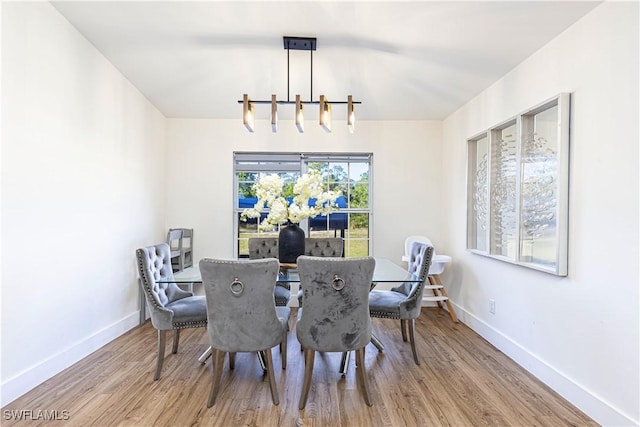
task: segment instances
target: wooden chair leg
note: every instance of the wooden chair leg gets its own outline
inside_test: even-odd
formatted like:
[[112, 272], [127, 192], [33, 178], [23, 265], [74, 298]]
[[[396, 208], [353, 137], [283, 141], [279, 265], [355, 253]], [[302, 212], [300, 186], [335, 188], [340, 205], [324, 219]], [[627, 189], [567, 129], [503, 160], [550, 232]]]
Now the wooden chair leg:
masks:
[[283, 370], [286, 369], [287, 357], [287, 331], [284, 331], [283, 338], [280, 344], [281, 362], [281, 367]]
[[235, 365], [235, 359], [236, 353], [234, 352], [230, 352], [228, 353], [229, 363], [229, 369], [232, 370], [234, 369]]
[[415, 320], [413, 319], [409, 319], [411, 320], [408, 320], [410, 342], [413, 354], [414, 360], [417, 365], [420, 365], [419, 357], [418, 357], [416, 344], [415, 339]]
[[406, 342], [407, 342], [406, 323], [408, 322], [405, 320], [400, 320], [400, 325], [402, 336], [403, 341]]
[[[286, 318], [286, 332], [290, 331], [290, 328], [289, 323], [291, 319], [291, 312], [288, 318]], [[287, 306], [286, 302], [284, 305], [285, 306]]]
[[300, 398], [299, 405], [299, 409], [302, 410], [305, 408], [311, 381], [315, 355], [315, 351], [310, 349], [305, 349], [305, 370], [303, 382], [302, 391]]
[[166, 330], [158, 330], [158, 350], [156, 370], [154, 376], [154, 380], [159, 380], [162, 369], [165, 351], [166, 341]]
[[372, 406], [373, 405], [369, 388], [368, 379], [366, 372], [365, 365], [365, 346], [363, 348], [356, 350], [356, 368], [359, 378], [364, 396], [365, 401], [368, 406]]
[[266, 367], [271, 391], [272, 399], [274, 405], [279, 405], [279, 399], [277, 387], [277, 384], [275, 380], [275, 376], [273, 366], [272, 349], [268, 349], [264, 351], [266, 363]]
[[212, 385], [207, 405], [209, 408], [213, 406], [215, 402], [217, 395], [219, 391], [222, 373], [224, 360], [224, 352], [216, 349], [213, 349], [212, 380]]
[[176, 354], [178, 350], [179, 341], [180, 337], [180, 329], [176, 329], [175, 332], [174, 337], [172, 350], [172, 354]]

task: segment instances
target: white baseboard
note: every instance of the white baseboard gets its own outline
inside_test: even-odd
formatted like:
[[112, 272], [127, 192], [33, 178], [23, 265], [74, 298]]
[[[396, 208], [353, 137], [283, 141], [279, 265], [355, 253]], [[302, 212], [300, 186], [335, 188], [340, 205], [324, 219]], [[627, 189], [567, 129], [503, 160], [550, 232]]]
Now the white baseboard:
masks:
[[604, 426], [638, 426], [639, 423], [621, 412], [550, 365], [525, 348], [502, 333], [456, 304], [452, 301], [459, 320], [465, 324], [525, 369], [597, 422]]
[[139, 313], [137, 311], [86, 338], [51, 356], [39, 363], [8, 379], [1, 385], [0, 404], [3, 407], [68, 367], [82, 359], [139, 324]]

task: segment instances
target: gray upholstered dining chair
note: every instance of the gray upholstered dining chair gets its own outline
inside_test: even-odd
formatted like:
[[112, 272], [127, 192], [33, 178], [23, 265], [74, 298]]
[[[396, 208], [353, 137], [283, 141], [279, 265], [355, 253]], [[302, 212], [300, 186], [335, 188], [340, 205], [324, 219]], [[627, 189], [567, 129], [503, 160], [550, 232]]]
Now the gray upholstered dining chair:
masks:
[[421, 311], [422, 297], [424, 286], [424, 282], [427, 278], [433, 254], [433, 247], [424, 243], [414, 242], [411, 248], [408, 264], [408, 270], [420, 278], [422, 282], [406, 282], [389, 290], [372, 290], [369, 295], [370, 317], [399, 319], [403, 341], [407, 342], [407, 334], [406, 329], [408, 324], [409, 338], [415, 363], [420, 365], [415, 339], [415, 319], [419, 317]]
[[175, 272], [183, 270], [185, 267], [185, 262], [183, 250], [183, 233], [182, 229], [170, 229], [167, 234], [166, 242], [170, 248], [171, 262], [174, 273]]
[[371, 320], [369, 314], [368, 296], [376, 261], [372, 257], [347, 259], [300, 256], [297, 263], [303, 291], [304, 306], [296, 327], [297, 337], [305, 353], [305, 371], [301, 396], [299, 402], [299, 409], [305, 408], [312, 377], [315, 352], [345, 352], [356, 350], [356, 355], [358, 379], [367, 405], [372, 406], [364, 360], [365, 348], [371, 338]]
[[[278, 259], [279, 255], [278, 252], [279, 248], [277, 236], [274, 238], [249, 238], [248, 241], [250, 259], [258, 259], [273, 258]], [[274, 294], [276, 306], [287, 306], [290, 298], [290, 284], [283, 282], [277, 282], [274, 290]]]
[[234, 369], [235, 352], [258, 352], [264, 356], [274, 406], [279, 404], [279, 399], [273, 366], [271, 348], [280, 344], [282, 355], [282, 369], [286, 368], [287, 318], [278, 316], [274, 300], [274, 289], [279, 268], [279, 262], [275, 259], [233, 261], [229, 260], [203, 259], [199, 264], [207, 303], [208, 333], [213, 353], [213, 381], [207, 406], [213, 406], [219, 391], [225, 353], [229, 353], [229, 368]]
[[[178, 244], [181, 254], [181, 259], [183, 263], [183, 268], [187, 268], [193, 266], [193, 244], [194, 232], [193, 228], [170, 228], [169, 233], [176, 231], [182, 231]], [[176, 260], [174, 259], [174, 265]], [[174, 257], [176, 256], [172, 254]]]
[[137, 249], [136, 253], [139, 279], [149, 310], [153, 326], [157, 329], [158, 337], [158, 353], [154, 380], [159, 380], [163, 364], [165, 351], [167, 330], [175, 330], [172, 354], [177, 353], [179, 342], [180, 330], [186, 328], [205, 327], [207, 323], [206, 303], [204, 296], [194, 296], [193, 293], [182, 290], [174, 283], [155, 283], [161, 277], [173, 277], [170, 249], [167, 243]]

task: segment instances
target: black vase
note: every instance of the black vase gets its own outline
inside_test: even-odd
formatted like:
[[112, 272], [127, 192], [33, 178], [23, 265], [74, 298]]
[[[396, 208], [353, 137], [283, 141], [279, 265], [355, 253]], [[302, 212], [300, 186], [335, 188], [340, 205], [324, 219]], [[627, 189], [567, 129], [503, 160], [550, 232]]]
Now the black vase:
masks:
[[298, 256], [303, 255], [305, 248], [305, 232], [296, 224], [291, 223], [291, 224], [281, 228], [279, 235], [279, 259], [281, 263], [296, 263]]

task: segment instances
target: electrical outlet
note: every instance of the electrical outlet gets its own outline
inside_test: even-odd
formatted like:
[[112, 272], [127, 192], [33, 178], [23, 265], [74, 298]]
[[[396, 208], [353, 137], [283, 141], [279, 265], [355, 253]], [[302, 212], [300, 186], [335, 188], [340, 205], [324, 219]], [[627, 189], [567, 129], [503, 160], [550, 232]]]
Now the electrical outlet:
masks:
[[491, 314], [495, 314], [496, 306], [495, 300], [491, 299], [489, 301], [489, 311]]

